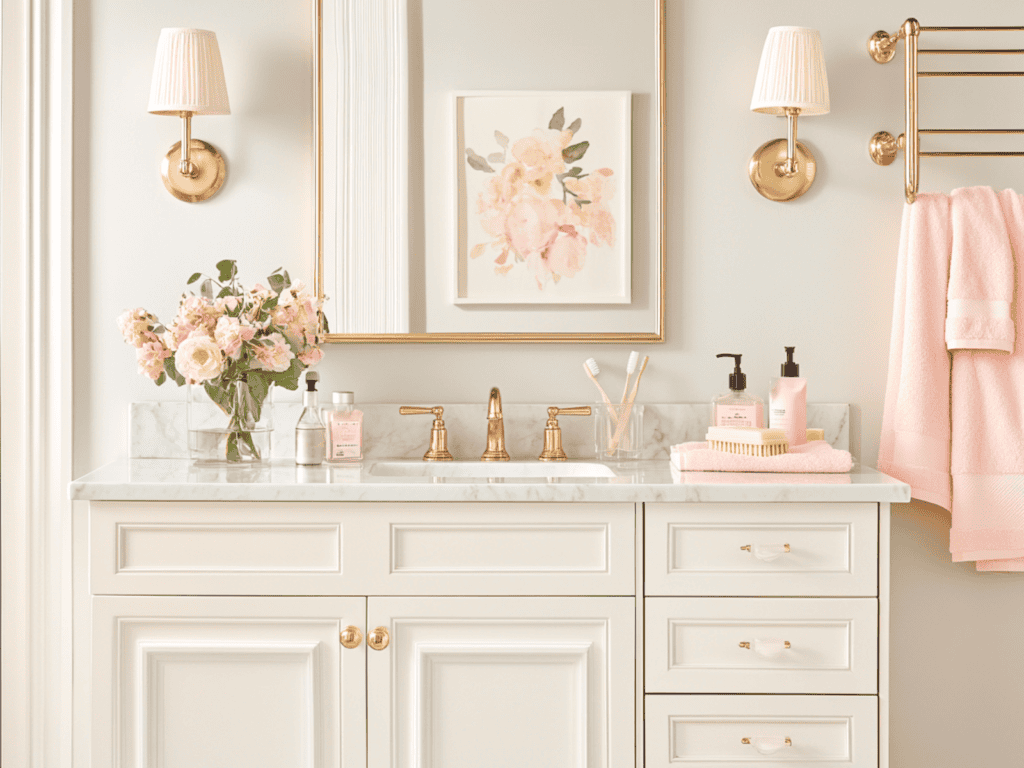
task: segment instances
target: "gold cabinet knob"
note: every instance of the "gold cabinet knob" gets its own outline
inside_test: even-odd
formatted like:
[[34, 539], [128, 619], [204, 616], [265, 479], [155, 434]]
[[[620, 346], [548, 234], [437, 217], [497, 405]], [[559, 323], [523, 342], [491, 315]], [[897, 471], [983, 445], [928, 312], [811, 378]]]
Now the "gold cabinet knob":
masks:
[[350, 625], [340, 632], [340, 641], [343, 646], [348, 649], [353, 649], [359, 646], [362, 640], [362, 633], [357, 627]]
[[368, 646], [375, 650], [379, 651], [384, 649], [389, 645], [390, 637], [387, 628], [379, 626], [370, 632], [367, 637], [367, 642]]

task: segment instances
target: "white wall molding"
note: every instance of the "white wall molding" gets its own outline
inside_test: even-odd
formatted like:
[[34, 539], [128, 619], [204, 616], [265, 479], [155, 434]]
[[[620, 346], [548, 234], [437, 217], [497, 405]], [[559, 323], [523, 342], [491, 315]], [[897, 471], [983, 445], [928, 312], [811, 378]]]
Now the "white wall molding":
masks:
[[70, 504], [66, 489], [71, 476], [71, 196], [72, 0], [2, 0], [2, 153], [3, 180], [0, 220], [3, 259], [2, 348], [2, 477], [3, 633], [2, 656], [2, 764], [8, 768], [66, 766], [71, 764]]
[[408, 154], [408, 99], [407, 0], [323, 0], [321, 83], [321, 168], [323, 219], [324, 290], [330, 300], [326, 305], [332, 333], [403, 333], [409, 330]]

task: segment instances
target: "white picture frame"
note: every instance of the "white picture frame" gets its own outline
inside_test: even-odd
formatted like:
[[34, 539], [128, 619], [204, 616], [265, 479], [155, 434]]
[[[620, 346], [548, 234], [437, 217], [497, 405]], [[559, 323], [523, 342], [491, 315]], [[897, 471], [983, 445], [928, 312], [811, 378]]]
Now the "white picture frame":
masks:
[[451, 221], [454, 248], [451, 275], [453, 305], [629, 305], [632, 300], [632, 264], [631, 91], [482, 91], [454, 91], [451, 103], [453, 147]]

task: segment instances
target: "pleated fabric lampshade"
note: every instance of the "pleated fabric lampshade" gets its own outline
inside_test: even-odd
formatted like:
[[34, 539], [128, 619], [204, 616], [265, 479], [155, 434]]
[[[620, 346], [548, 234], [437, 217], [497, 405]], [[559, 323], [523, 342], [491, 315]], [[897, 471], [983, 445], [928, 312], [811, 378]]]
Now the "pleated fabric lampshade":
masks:
[[153, 74], [148, 111], [155, 114], [174, 115], [185, 112], [201, 115], [230, 115], [230, 109], [218, 42], [214, 31], [188, 28], [165, 28], [161, 30]]
[[752, 111], [783, 116], [787, 108], [798, 108], [802, 116], [829, 113], [829, 91], [820, 35], [816, 29], [780, 25], [769, 30], [763, 49], [750, 108]]

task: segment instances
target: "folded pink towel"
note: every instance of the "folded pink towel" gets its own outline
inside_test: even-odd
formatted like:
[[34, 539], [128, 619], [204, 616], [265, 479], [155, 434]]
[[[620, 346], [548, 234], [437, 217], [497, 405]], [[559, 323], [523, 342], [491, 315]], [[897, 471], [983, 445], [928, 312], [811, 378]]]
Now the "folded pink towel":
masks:
[[978, 571], [1024, 571], [1024, 345], [1016, 345], [1012, 317], [1024, 318], [1024, 277], [1015, 273], [1014, 254], [1024, 255], [1024, 198], [1010, 189], [997, 194], [987, 187], [957, 190], [952, 194], [953, 244], [950, 266], [946, 343], [952, 354], [951, 395], [952, 404], [951, 425], [952, 524], [950, 546], [954, 561], [977, 561]]
[[680, 471], [673, 465], [671, 475], [675, 484], [725, 484], [729, 485], [746, 484], [760, 485], [783, 484], [787, 485], [810, 484], [816, 485], [829, 484], [851, 484], [850, 474], [806, 473], [779, 473], [751, 472], [735, 473], [708, 471]]
[[706, 442], [693, 442], [672, 446], [670, 457], [673, 467], [681, 471], [769, 472], [780, 473], [845, 473], [852, 469], [853, 462], [850, 452], [834, 449], [826, 441], [813, 441], [800, 446], [790, 446], [790, 453], [774, 456], [760, 457], [735, 454], [709, 449]]
[[949, 271], [945, 338], [947, 348], [951, 351], [958, 349], [1014, 351], [1015, 329], [1011, 314], [1015, 282], [1014, 261], [1007, 223], [1011, 221], [1014, 199], [1019, 197], [1011, 189], [998, 194], [990, 187], [974, 187], [954, 190], [951, 195], [952, 250]]

